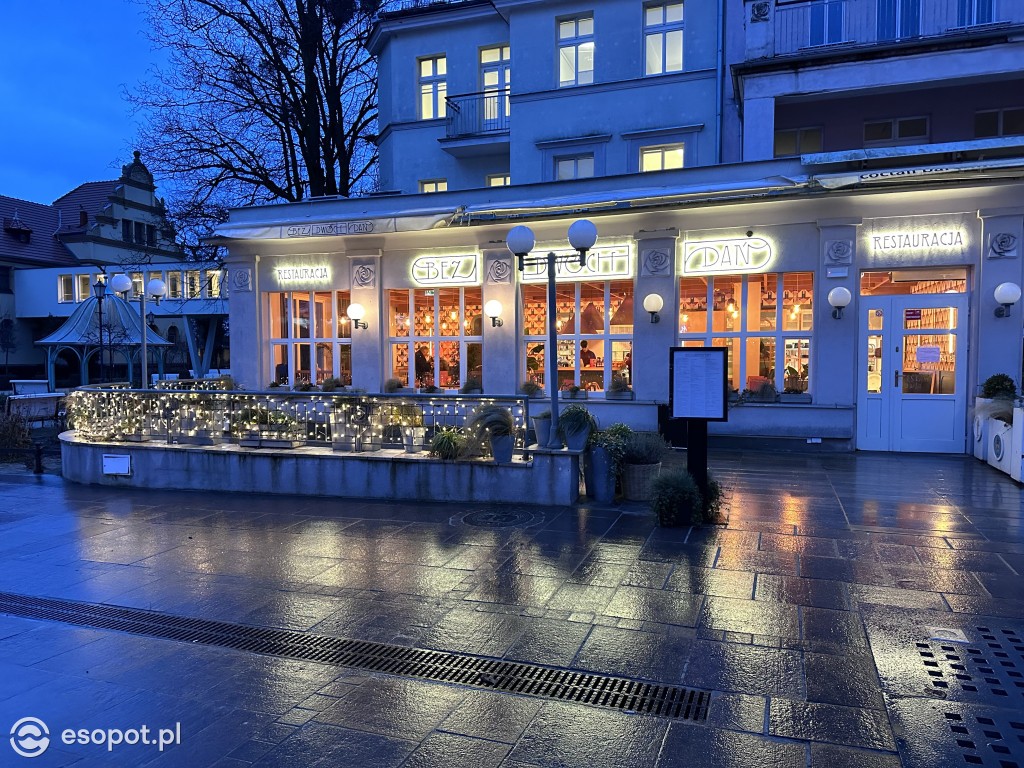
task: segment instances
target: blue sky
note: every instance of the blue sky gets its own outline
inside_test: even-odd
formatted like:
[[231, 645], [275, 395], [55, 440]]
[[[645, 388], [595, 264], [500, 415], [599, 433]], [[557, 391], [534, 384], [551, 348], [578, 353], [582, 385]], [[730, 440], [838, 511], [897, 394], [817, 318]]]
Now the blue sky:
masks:
[[119, 178], [121, 165], [130, 161], [136, 129], [121, 90], [145, 78], [147, 68], [158, 58], [143, 33], [145, 22], [139, 6], [127, 0], [59, 0], [55, 2], [21, 0], [2, 3], [5, 34], [0, 49], [0, 153], [0, 194], [47, 204], [83, 182]]

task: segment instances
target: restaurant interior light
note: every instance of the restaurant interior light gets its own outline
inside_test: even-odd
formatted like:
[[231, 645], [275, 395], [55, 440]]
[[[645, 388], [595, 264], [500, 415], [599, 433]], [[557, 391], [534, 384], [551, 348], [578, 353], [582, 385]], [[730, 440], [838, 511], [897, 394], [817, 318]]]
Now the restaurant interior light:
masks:
[[500, 316], [503, 310], [502, 304], [497, 300], [492, 299], [487, 302], [484, 307], [484, 313], [491, 319], [492, 327], [500, 327], [503, 325], [503, 321]]
[[368, 328], [368, 324], [361, 321], [365, 314], [365, 309], [360, 303], [351, 303], [346, 310], [347, 315], [352, 321], [354, 329], [364, 329]]
[[994, 291], [994, 298], [1000, 305], [995, 311], [995, 316], [1001, 318], [1010, 316], [1012, 306], [1021, 298], [1021, 287], [1014, 283], [1010, 282], [1005, 282], [998, 285]]
[[649, 312], [651, 316], [650, 323], [658, 323], [660, 320], [660, 315], [658, 314], [664, 306], [663, 298], [657, 293], [650, 293], [644, 299], [643, 304], [644, 310]]
[[844, 308], [849, 305], [852, 300], [852, 293], [846, 288], [841, 286], [832, 289], [828, 294], [827, 298], [828, 302], [833, 308], [832, 317], [837, 320], [842, 318]]

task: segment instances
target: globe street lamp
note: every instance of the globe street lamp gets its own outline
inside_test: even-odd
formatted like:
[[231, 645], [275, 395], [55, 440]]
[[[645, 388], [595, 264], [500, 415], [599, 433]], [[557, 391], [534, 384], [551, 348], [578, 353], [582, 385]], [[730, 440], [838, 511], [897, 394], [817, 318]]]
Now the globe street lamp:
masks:
[[[148, 328], [147, 323], [148, 317], [146, 309], [147, 294], [151, 295], [157, 305], [166, 294], [166, 284], [160, 278], [151, 278], [139, 297], [140, 305], [141, 351], [141, 365], [142, 389], [149, 389], [148, 362]], [[133, 280], [126, 274], [118, 274], [111, 280], [111, 289], [116, 293], [120, 293], [126, 301], [131, 301], [129, 294], [133, 286]]]
[[588, 220], [578, 220], [569, 227], [568, 236], [571, 245], [578, 253], [557, 255], [552, 251], [545, 256], [529, 256], [535, 245], [535, 235], [529, 227], [520, 225], [509, 231], [506, 240], [507, 246], [517, 259], [517, 268], [522, 273], [527, 266], [547, 266], [548, 342], [545, 367], [550, 373], [551, 427], [548, 448], [562, 448], [558, 432], [558, 395], [556, 277], [557, 264], [577, 262], [581, 268], [586, 265], [587, 252], [597, 241], [597, 227]]

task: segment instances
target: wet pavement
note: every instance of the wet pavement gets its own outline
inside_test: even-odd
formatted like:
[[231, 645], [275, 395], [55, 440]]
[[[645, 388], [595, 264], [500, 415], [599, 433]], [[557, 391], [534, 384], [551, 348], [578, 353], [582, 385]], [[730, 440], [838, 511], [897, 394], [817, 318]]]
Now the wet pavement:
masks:
[[[725, 452], [712, 455], [712, 467], [727, 490], [728, 525], [662, 530], [641, 507], [548, 508], [388, 503], [325, 499], [121, 491], [65, 484], [57, 478], [0, 475], [0, 591], [138, 608], [182, 616], [484, 656], [711, 690], [709, 718], [698, 724], [106, 630], [0, 615], [0, 727], [6, 737], [18, 719], [34, 716], [48, 725], [51, 742], [29, 766], [457, 766], [520, 768], [813, 766], [883, 768], [979, 765], [1024, 768], [1024, 520], [1021, 485], [972, 458], [873, 454], [814, 456]], [[143, 727], [180, 731], [180, 744], [96, 744], [96, 736]], [[25, 762], [1, 743], [0, 766]]]

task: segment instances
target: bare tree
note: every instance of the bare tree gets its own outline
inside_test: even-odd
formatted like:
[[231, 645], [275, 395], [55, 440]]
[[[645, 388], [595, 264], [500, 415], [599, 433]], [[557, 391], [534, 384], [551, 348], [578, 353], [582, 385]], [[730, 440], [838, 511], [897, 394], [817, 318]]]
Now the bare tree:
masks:
[[6, 376], [9, 372], [9, 356], [11, 352], [16, 352], [18, 348], [14, 322], [9, 313], [5, 313], [0, 319], [0, 350], [4, 355], [4, 373]]
[[365, 47], [374, 15], [383, 3], [364, 0], [135, 0], [147, 9], [153, 42], [168, 54], [167, 64], [153, 72], [150, 81], [142, 84], [127, 98], [147, 119], [140, 138], [152, 171], [170, 183], [172, 218], [186, 237], [226, 218], [227, 207], [279, 200], [296, 201], [310, 196], [351, 194], [371, 182], [376, 159], [376, 65]]

